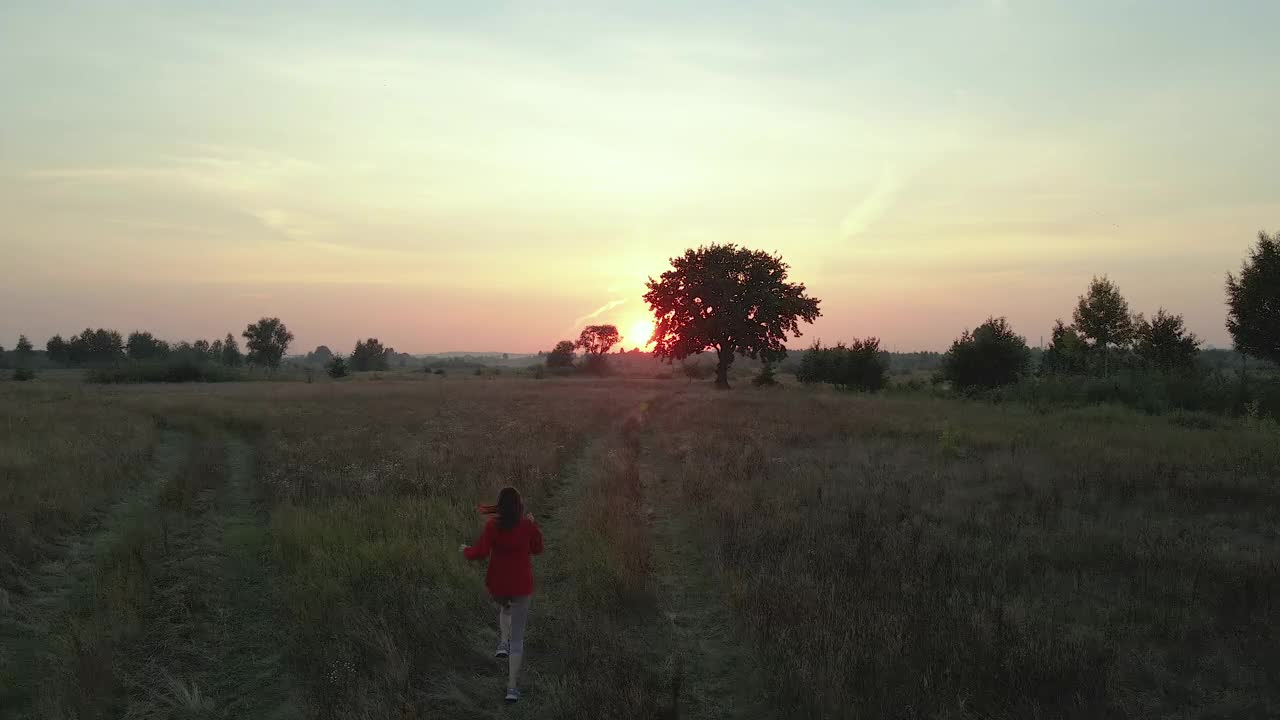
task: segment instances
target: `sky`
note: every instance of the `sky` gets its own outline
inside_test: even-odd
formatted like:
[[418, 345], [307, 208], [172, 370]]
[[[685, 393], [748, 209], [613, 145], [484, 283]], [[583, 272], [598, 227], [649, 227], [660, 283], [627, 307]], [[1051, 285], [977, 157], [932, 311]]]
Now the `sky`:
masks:
[[1280, 231], [1280, 43], [1280, 2], [957, 0], [953, 2], [544, 2], [75, 2], [7, 0], [0, 4], [0, 346], [93, 328], [146, 329], [173, 340], [221, 336], [265, 315], [283, 318], [295, 335], [295, 352], [326, 344], [339, 351], [370, 335], [401, 351], [535, 351], [576, 335], [582, 324], [613, 322], [628, 336], [645, 321], [644, 282], [689, 247], [724, 241], [780, 253], [824, 313], [792, 347], [871, 336], [895, 350], [944, 350], [961, 331], [1003, 314], [1034, 347], [1071, 309], [1093, 275], [1110, 275], [1137, 313], [1169, 308], [1209, 344], [1228, 347], [1223, 286], [1226, 272], [1237, 270], [1260, 230]]

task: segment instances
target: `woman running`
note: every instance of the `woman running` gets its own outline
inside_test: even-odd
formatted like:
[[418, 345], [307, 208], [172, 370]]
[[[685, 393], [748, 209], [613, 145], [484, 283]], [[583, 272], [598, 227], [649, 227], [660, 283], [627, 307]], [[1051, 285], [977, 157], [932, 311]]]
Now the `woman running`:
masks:
[[509, 666], [506, 701], [512, 704], [520, 699], [517, 683], [523, 653], [523, 639], [534, 585], [531, 556], [543, 552], [543, 537], [531, 514], [525, 515], [520, 495], [513, 486], [501, 489], [496, 506], [480, 506], [481, 511], [495, 516], [488, 520], [475, 546], [460, 546], [467, 560], [489, 559], [485, 584], [499, 610], [500, 642], [494, 656], [508, 659]]

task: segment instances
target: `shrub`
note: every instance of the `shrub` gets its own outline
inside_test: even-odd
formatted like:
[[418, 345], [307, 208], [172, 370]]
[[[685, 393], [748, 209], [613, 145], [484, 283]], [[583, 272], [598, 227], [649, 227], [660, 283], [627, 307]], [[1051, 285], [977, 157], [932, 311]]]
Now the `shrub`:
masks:
[[231, 369], [208, 362], [203, 362], [184, 355], [166, 359], [141, 362], [131, 362], [112, 367], [90, 369], [86, 377], [87, 382], [104, 384], [127, 383], [171, 383], [194, 382], [221, 382], [241, 379], [241, 375]]
[[759, 387], [770, 387], [778, 385], [772, 365], [766, 362], [762, 367], [760, 372], [752, 381], [753, 385]]
[[824, 382], [846, 390], [878, 391], [887, 385], [888, 367], [877, 338], [869, 338], [856, 341], [847, 346], [841, 343], [833, 347], [822, 347], [820, 342], [815, 343], [803, 356], [797, 374], [797, 379], [804, 383]]
[[444, 369], [438, 368], [434, 370], [434, 374], [438, 376], [444, 376], [446, 373]]
[[12, 377], [14, 381], [24, 382], [32, 380], [36, 377], [34, 371], [28, 368], [18, 368], [14, 370]]
[[1028, 374], [1030, 365], [1030, 352], [1024, 338], [1013, 332], [1006, 319], [1002, 317], [989, 319], [971, 332], [967, 330], [955, 341], [943, 360], [941, 375], [957, 389], [993, 388], [1014, 383]]
[[683, 375], [691, 380], [703, 380], [708, 379], [715, 374], [715, 367], [711, 365], [702, 363], [694, 358], [687, 358], [681, 361], [681, 371]]
[[332, 378], [337, 379], [342, 378], [347, 376], [349, 372], [346, 360], [340, 353], [332, 357], [325, 366], [327, 374]]

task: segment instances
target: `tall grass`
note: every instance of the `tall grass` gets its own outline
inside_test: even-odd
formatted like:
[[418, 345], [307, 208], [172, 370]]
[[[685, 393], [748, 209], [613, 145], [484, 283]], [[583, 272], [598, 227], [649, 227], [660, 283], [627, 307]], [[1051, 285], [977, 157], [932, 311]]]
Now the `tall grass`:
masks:
[[[622, 379], [407, 378], [390, 374], [381, 382], [147, 385], [7, 384], [0, 388], [0, 545], [5, 573], [0, 624], [0, 705], [17, 717], [498, 717], [504, 671], [491, 657], [496, 631], [478, 565], [467, 565], [456, 550], [481, 528], [474, 504], [516, 484], [547, 533], [529, 631], [522, 715], [544, 718], [669, 717], [683, 678], [699, 671], [698, 647], [676, 647], [666, 609], [671, 578], [706, 572], [715, 591], [688, 593], [681, 601], [720, 603], [765, 672], [769, 712], [780, 717], [1265, 717], [1278, 713], [1280, 597], [1280, 433], [1270, 421], [1182, 413], [1159, 418], [1113, 407], [1057, 408], [906, 397], [863, 397], [799, 388], [721, 393], [685, 384]], [[656, 544], [650, 528], [654, 501], [675, 517]], [[673, 542], [695, 549], [677, 558], [699, 567], [671, 569]], [[716, 701], [684, 705], [715, 715]], [[685, 617], [721, 617], [715, 606]]]
[[674, 402], [655, 415], [654, 439], [663, 450], [671, 490], [681, 494], [739, 621], [773, 671], [775, 697], [797, 717], [1038, 717], [1267, 716], [1280, 708], [1280, 681], [1265, 669], [1279, 666], [1280, 545], [1273, 530], [1280, 515], [1280, 432], [1239, 424], [1213, 431], [1187, 429], [1162, 420], [1116, 410], [1039, 414], [1027, 408], [896, 400], [741, 394]]

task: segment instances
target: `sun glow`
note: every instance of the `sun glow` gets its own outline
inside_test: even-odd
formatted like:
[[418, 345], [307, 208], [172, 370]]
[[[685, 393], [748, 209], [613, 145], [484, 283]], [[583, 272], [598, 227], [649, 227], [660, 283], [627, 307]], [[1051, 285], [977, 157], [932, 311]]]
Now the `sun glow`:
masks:
[[646, 319], [640, 319], [633, 322], [627, 326], [622, 339], [622, 345], [628, 348], [638, 348], [643, 349], [648, 347], [652, 344], [651, 337], [654, 330], [654, 324], [652, 320]]

